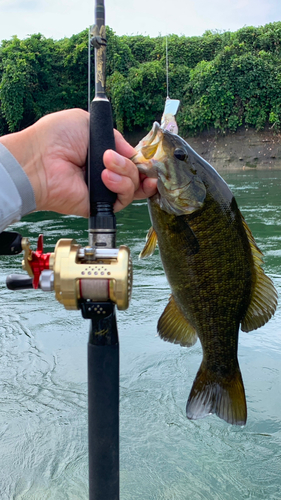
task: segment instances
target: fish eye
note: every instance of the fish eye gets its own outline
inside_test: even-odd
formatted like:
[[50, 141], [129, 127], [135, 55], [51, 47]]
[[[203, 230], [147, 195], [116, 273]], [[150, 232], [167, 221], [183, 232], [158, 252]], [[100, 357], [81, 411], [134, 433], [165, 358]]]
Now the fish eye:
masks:
[[185, 151], [179, 148], [177, 148], [176, 150], [175, 148], [174, 155], [178, 160], [183, 161], [187, 158], [188, 155], [185, 152]]

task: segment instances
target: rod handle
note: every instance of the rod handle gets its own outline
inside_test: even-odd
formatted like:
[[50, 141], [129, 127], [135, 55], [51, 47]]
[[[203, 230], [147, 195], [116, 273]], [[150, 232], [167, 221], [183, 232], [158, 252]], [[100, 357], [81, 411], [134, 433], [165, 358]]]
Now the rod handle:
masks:
[[115, 143], [113, 129], [113, 122], [110, 102], [106, 99], [95, 99], [91, 102], [90, 115], [90, 142], [89, 146], [90, 150], [90, 172], [87, 171], [86, 176], [86, 182], [88, 183], [90, 200], [90, 215], [94, 216], [96, 212], [96, 202], [105, 202], [113, 205], [117, 197], [116, 193], [111, 192], [104, 184], [101, 178], [101, 174], [104, 168], [103, 157], [104, 152], [108, 149], [112, 149], [115, 150]]
[[89, 482], [90, 500], [119, 500], [119, 344], [111, 345], [99, 346], [88, 343], [88, 397], [89, 427], [88, 431], [89, 445]]

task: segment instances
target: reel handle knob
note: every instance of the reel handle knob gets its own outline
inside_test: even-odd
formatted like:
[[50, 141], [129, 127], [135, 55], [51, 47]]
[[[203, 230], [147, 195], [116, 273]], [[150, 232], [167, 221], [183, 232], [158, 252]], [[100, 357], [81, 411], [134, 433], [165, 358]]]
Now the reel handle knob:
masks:
[[9, 290], [13, 290], [14, 291], [18, 290], [31, 289], [33, 288], [33, 280], [32, 278], [22, 274], [11, 274], [7, 276], [6, 281], [6, 285]]

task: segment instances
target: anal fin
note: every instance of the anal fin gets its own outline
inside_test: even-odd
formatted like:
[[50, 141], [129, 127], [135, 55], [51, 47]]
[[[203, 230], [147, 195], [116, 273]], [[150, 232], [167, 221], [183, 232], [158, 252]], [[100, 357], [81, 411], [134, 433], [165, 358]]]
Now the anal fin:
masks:
[[156, 233], [153, 227], [151, 227], [148, 232], [146, 238], [146, 243], [143, 249], [139, 255], [139, 258], [142, 259], [146, 258], [152, 255], [154, 252], [158, 241]]
[[189, 347], [190, 346], [194, 345], [197, 339], [197, 334], [194, 328], [188, 321], [183, 314], [177, 305], [172, 294], [167, 305], [158, 322], [157, 328], [159, 335], [163, 340]]

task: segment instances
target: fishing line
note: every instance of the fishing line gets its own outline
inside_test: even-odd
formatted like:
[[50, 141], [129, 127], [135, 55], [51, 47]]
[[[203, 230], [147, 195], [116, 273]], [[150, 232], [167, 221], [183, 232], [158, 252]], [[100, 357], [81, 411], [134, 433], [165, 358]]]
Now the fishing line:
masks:
[[167, 99], [169, 99], [169, 70], [168, 53], [168, 35], [166, 35], [166, 77], [167, 95]]
[[166, 79], [167, 93], [164, 110], [161, 120], [161, 127], [168, 130], [173, 133], [178, 134], [178, 129], [175, 118], [180, 102], [178, 99], [170, 99], [169, 94], [169, 60], [168, 39], [168, 35], [166, 35]]

